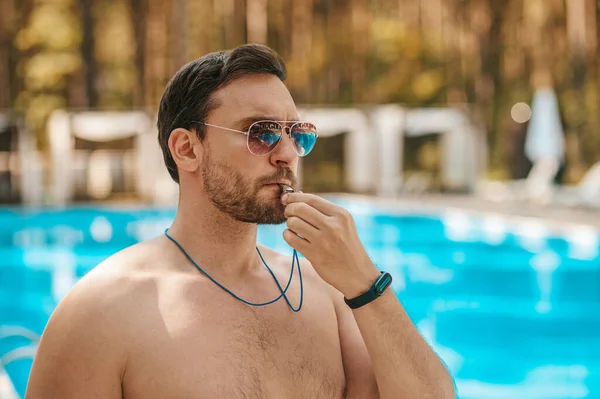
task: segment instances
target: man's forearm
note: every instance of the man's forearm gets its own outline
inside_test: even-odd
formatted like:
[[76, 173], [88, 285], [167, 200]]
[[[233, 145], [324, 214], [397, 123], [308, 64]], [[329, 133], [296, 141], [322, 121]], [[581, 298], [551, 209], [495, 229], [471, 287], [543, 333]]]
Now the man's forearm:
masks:
[[[443, 363], [423, 339], [390, 289], [383, 296], [360, 308], [353, 310], [354, 316], [370, 357], [381, 398], [386, 399], [426, 399], [451, 399], [455, 397], [453, 382]], [[381, 274], [362, 244], [350, 212], [316, 195], [297, 192], [284, 194], [280, 200], [284, 203], [287, 229], [283, 233], [286, 242], [304, 256], [323, 280], [347, 298], [354, 298], [366, 291]], [[367, 358], [361, 343], [361, 359]]]
[[353, 310], [354, 316], [371, 357], [381, 399], [399, 398], [408, 399], [416, 398], [423, 399], [452, 399], [456, 397], [453, 380], [443, 363], [425, 341], [417, 330], [390, 288], [378, 299], [360, 308]]

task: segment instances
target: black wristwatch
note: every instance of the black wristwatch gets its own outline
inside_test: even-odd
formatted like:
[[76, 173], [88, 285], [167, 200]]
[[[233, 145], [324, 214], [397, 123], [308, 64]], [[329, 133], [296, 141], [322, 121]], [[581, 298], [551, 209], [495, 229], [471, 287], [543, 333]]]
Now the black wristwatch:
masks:
[[345, 302], [350, 308], [355, 309], [365, 305], [371, 302], [376, 299], [383, 294], [386, 289], [391, 285], [392, 281], [392, 277], [390, 273], [386, 272], [381, 272], [381, 274], [368, 291], [352, 299], [348, 299], [344, 297]]

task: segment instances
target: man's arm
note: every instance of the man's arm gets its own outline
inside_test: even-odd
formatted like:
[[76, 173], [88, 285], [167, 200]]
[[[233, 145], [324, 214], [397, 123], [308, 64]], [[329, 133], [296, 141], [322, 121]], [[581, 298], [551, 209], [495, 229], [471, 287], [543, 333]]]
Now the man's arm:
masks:
[[374, 399], [379, 398], [377, 382], [373, 370], [373, 366], [371, 358], [351, 311], [343, 301], [343, 298], [337, 290], [330, 286], [331, 289], [333, 302], [337, 318], [342, 358], [346, 382], [346, 387], [348, 395], [348, 399]]
[[43, 333], [32, 367], [27, 388], [26, 399], [75, 399], [86, 398], [122, 399], [121, 380], [125, 359], [122, 350], [123, 337], [118, 336], [119, 327], [114, 312], [118, 311], [118, 306], [110, 306], [111, 287], [87, 279], [80, 281], [59, 304], [50, 319]]
[[390, 287], [387, 292], [376, 300], [360, 308], [353, 310], [348, 307], [343, 300], [343, 295], [336, 291], [334, 295], [334, 304], [338, 318], [339, 331], [348, 390], [349, 398], [455, 398], [453, 381], [435, 353], [423, 339], [402, 308]]
[[[454, 382], [442, 361], [422, 337], [403, 308], [390, 286], [383, 295], [370, 303], [357, 309], [351, 309], [344, 303], [345, 308], [342, 312], [349, 313], [356, 323], [343, 334], [355, 334], [352, 328], [358, 329], [371, 358], [379, 392], [381, 398], [393, 398], [454, 399], [456, 395]], [[362, 290], [346, 296], [354, 297], [367, 290], [371, 283]], [[372, 280], [375, 281], [379, 275], [377, 271]], [[352, 351], [361, 350], [360, 348], [347, 348]]]
[[[379, 396], [384, 399], [454, 399], [456, 395], [453, 381], [442, 361], [422, 338], [390, 288], [380, 298], [353, 311], [346, 304], [337, 306], [338, 315], [343, 321], [340, 325], [340, 335], [343, 345], [345, 364], [351, 374], [356, 376], [361, 373], [352, 371], [365, 366], [356, 364], [366, 362], [363, 346], [367, 349], [377, 383]], [[352, 216], [348, 211], [318, 196], [296, 192], [282, 196], [282, 202], [286, 205], [287, 229], [282, 233], [287, 243], [304, 255], [322, 279], [347, 298], [353, 298], [367, 291], [381, 273], [371, 261], [359, 238]], [[363, 341], [357, 340], [357, 329]], [[351, 315], [355, 323], [349, 322]]]

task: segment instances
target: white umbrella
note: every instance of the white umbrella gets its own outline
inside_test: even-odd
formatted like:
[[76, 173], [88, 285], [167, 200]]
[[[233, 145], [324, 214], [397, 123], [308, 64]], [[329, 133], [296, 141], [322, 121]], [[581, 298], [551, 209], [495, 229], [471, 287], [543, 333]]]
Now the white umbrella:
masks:
[[528, 127], [525, 145], [525, 153], [532, 163], [537, 161], [550, 158], [562, 161], [564, 157], [565, 143], [563, 130], [559, 115], [558, 104], [554, 91], [549, 88], [541, 88], [535, 92], [532, 103], [532, 116]]

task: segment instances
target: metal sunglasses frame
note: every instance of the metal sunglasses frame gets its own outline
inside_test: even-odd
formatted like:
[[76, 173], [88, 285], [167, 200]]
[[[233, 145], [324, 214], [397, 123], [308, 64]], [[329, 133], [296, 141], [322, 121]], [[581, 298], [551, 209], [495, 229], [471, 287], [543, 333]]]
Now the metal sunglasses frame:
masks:
[[[258, 155], [253, 153], [250, 149], [249, 137], [249, 133], [253, 126], [258, 123], [262, 123], [266, 122], [271, 123], [277, 123], [282, 127], [282, 131], [286, 133], [290, 138], [290, 139], [294, 140], [291, 136], [291, 132], [293, 127], [298, 124], [309, 123], [316, 128], [316, 127], [313, 123], [305, 121], [294, 121], [293, 125], [287, 126], [289, 121], [261, 120], [252, 123], [249, 127], [247, 131], [243, 131], [229, 128], [221, 126], [211, 124], [199, 121], [192, 121], [192, 123], [202, 124], [206, 126], [218, 128], [242, 134], [247, 136], [247, 147], [250, 152], [251, 153], [256, 156], [265, 156], [273, 152], [278, 145], [281, 141], [281, 137], [278, 141], [274, 147], [267, 153]], [[302, 155], [298, 154], [297, 148], [295, 147], [297, 155], [303, 157], [309, 154]], [[315, 130], [315, 141], [318, 137], [318, 134]]]

